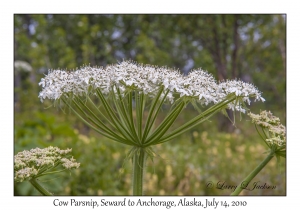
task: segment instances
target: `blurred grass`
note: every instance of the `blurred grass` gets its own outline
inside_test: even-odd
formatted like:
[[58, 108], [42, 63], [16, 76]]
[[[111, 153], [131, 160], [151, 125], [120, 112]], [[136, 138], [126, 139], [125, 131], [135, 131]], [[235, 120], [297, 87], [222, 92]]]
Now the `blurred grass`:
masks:
[[[266, 149], [263, 144], [250, 121], [245, 117], [241, 122], [237, 121], [237, 127], [234, 133], [230, 134], [217, 132], [216, 117], [192, 130], [169, 142], [152, 147], [157, 155], [152, 162], [148, 159], [144, 185], [145, 195], [229, 195], [233, 191], [229, 189], [222, 190], [215, 188], [218, 182], [231, 186], [239, 184], [264, 158]], [[131, 160], [125, 160], [130, 147], [115, 143], [91, 131], [71, 115], [65, 114], [61, 111], [51, 108], [47, 110], [36, 110], [15, 113], [15, 153], [37, 147], [57, 146], [62, 149], [73, 148], [72, 154], [77, 161], [81, 163], [80, 168], [70, 173], [66, 172], [53, 177], [44, 177], [42, 181], [43, 185], [56, 195], [131, 195]], [[263, 190], [243, 191], [241, 195], [286, 195], [286, 186], [285, 159], [281, 160], [281, 165], [277, 165], [275, 157], [258, 175], [252, 182], [259, 181], [261, 185], [265, 183], [277, 187], [272, 190]], [[36, 191], [27, 183], [15, 183], [15, 195], [39, 195]], [[189, 109], [176, 121], [179, 125], [196, 113]], [[215, 183], [213, 188], [206, 188], [209, 182]]]

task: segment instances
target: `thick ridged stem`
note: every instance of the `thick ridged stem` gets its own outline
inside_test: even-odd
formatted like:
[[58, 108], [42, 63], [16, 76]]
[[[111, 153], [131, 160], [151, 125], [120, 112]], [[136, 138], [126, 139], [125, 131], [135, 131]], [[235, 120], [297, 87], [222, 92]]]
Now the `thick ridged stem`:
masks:
[[32, 178], [30, 181], [30, 182], [42, 195], [47, 196], [51, 196], [54, 195], [47, 190], [39, 183], [38, 182], [35, 178]]
[[143, 180], [145, 167], [147, 155], [144, 148], [137, 148], [135, 152], [134, 151], [133, 160], [133, 195], [137, 196], [142, 195], [143, 195]]

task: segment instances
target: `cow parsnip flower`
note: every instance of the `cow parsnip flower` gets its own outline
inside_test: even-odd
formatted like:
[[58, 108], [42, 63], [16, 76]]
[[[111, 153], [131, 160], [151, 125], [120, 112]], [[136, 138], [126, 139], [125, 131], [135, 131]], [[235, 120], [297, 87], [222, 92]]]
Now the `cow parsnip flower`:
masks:
[[16, 154], [14, 157], [14, 161], [15, 181], [19, 182], [28, 181], [34, 178], [41, 177], [39, 176], [47, 175], [49, 172], [53, 173], [53, 170], [61, 165], [65, 169], [69, 169], [67, 170], [78, 168], [80, 165], [80, 163], [77, 163], [75, 159], [71, 158], [66, 158], [73, 149], [60, 150], [59, 148], [51, 146], [43, 149], [37, 148], [29, 150], [30, 151], [25, 150]]
[[[117, 93], [115, 87], [119, 88], [121, 95], [130, 90], [137, 90], [151, 98], [155, 98], [162, 86], [164, 93], [168, 92], [165, 100], [173, 103], [175, 98], [184, 97], [194, 99], [201, 104], [207, 105], [211, 103], [217, 103], [223, 100], [229, 93], [234, 93], [238, 96], [242, 96], [244, 101], [250, 102], [250, 97], [255, 97], [256, 100], [265, 101], [256, 87], [251, 84], [245, 83], [241, 81], [228, 81], [217, 84], [212, 75], [201, 69], [192, 70], [186, 77], [177, 70], [161, 67], [139, 64], [129, 61], [125, 61], [115, 65], [110, 65], [105, 68], [101, 67], [93, 67], [87, 66], [75, 71], [50, 70], [48, 74], [39, 83], [43, 88], [39, 95], [42, 102], [45, 98], [57, 100], [65, 94], [72, 94], [78, 96], [85, 96], [91, 94], [96, 94], [96, 89], [99, 89], [105, 96], [112, 92]], [[229, 107], [234, 110], [234, 105]]]
[[[165, 103], [175, 104], [171, 110], [170, 115], [177, 116], [185, 108], [188, 103], [192, 103], [194, 107], [200, 110], [199, 105], [204, 106], [215, 104], [218, 110], [227, 108], [238, 111], [245, 112], [245, 106], [244, 102], [250, 103], [250, 96], [259, 101], [264, 101], [259, 90], [251, 84], [245, 83], [241, 81], [227, 81], [217, 83], [212, 75], [200, 69], [192, 70], [186, 77], [177, 70], [164, 67], [138, 64], [130, 61], [124, 61], [119, 64], [109, 65], [106, 67], [95, 67], [85, 66], [79, 70], [73, 71], [51, 70], [39, 83], [42, 87], [39, 97], [42, 102], [46, 99], [50, 99], [67, 105], [89, 125], [100, 133], [116, 141], [132, 145], [139, 145], [148, 141], [148, 145], [155, 142], [150, 140], [150, 130], [154, 130], [152, 117], [156, 118], [157, 112], [162, 106]], [[136, 108], [136, 118], [142, 118], [144, 107], [152, 103], [150, 114], [145, 124], [143, 136], [141, 126], [143, 119], [138, 119], [134, 124], [133, 115], [133, 109]], [[99, 110], [98, 105], [94, 104], [92, 97], [96, 97], [101, 101], [104, 112], [96, 114], [94, 108]], [[162, 132], [156, 136], [163, 137]], [[103, 119], [109, 124], [107, 125], [101, 119]], [[169, 129], [164, 129], [164, 134]], [[177, 119], [171, 116], [170, 119]], [[158, 140], [154, 143], [160, 143]], [[113, 104], [109, 103], [113, 100]]]
[[[238, 81], [232, 81], [216, 82], [212, 75], [201, 69], [192, 70], [187, 76], [181, 74], [179, 70], [155, 66], [138, 64], [131, 61], [124, 61], [118, 64], [110, 65], [103, 67], [96, 67], [84, 66], [80, 70], [72, 71], [52, 70], [43, 78], [39, 84], [42, 88], [39, 97], [42, 102], [46, 99], [54, 100], [54, 103], [68, 108], [76, 114], [83, 122], [96, 131], [114, 141], [133, 146], [130, 152], [133, 158], [134, 169], [133, 176], [134, 181], [133, 186], [135, 195], [142, 193], [142, 180], [143, 168], [146, 157], [153, 157], [152, 145], [159, 144], [171, 140], [190, 129], [203, 122], [216, 113], [225, 109], [230, 109], [245, 112], [246, 106], [245, 102], [250, 103], [250, 98], [260, 101], [264, 101], [259, 90], [254, 85]], [[200, 112], [197, 116], [177, 128], [173, 128], [172, 126], [182, 111], [190, 103]], [[165, 103], [170, 109], [160, 124], [155, 123], [159, 113]], [[204, 112], [200, 109], [204, 106], [209, 106]], [[143, 111], [148, 108], [148, 112]]]
[[[247, 187], [248, 185], [257, 175], [272, 159], [272, 158], [276, 156], [279, 165], [281, 157], [286, 157], [286, 131], [285, 126], [282, 125], [279, 118], [275, 116], [269, 111], [261, 111], [259, 115], [250, 112], [248, 114], [254, 123], [258, 133], [269, 149], [268, 154], [260, 164], [240, 183], [231, 195], [239, 195], [241, 191]], [[261, 132], [260, 130], [256, 127], [261, 127]]]
[[[51, 195], [53, 194], [46, 189], [39, 183], [38, 178], [42, 176], [49, 175], [62, 172], [66, 170], [76, 169], [81, 165], [72, 157], [68, 157], [72, 149], [61, 150], [59, 148], [51, 146], [43, 149], [37, 148], [29, 150], [30, 151], [25, 150], [16, 154], [14, 157], [14, 173], [15, 175], [14, 180], [17, 182], [29, 181], [32, 185], [36, 189], [43, 195]], [[63, 170], [56, 170], [60, 167]]]
[[279, 150], [285, 149], [286, 141], [286, 130], [285, 126], [280, 123], [280, 119], [272, 114], [270, 111], [262, 111], [259, 115], [251, 113], [251, 112], [248, 114], [252, 120], [253, 123], [258, 126], [262, 128], [262, 134], [260, 131], [260, 134], [262, 138], [270, 148], [274, 147], [277, 151], [279, 147], [281, 149]]

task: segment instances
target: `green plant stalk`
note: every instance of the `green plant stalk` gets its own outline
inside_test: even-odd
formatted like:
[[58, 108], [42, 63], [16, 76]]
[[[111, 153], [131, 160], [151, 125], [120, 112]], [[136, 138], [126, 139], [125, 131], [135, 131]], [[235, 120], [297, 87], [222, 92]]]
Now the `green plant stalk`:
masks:
[[33, 178], [29, 181], [33, 186], [33, 187], [39, 191], [42, 195], [47, 196], [51, 196], [54, 195], [47, 190], [41, 185], [40, 185], [36, 179], [34, 178]]
[[144, 174], [145, 166], [147, 155], [144, 148], [138, 148], [134, 151], [133, 160], [133, 175], [132, 179], [133, 183], [133, 195], [135, 196], [139, 196], [143, 195], [143, 178]]
[[235, 196], [239, 195], [241, 191], [247, 187], [247, 186], [258, 173], [263, 169], [274, 156], [274, 151], [271, 151], [267, 157], [249, 174], [237, 187], [233, 193], [231, 193], [231, 196]]

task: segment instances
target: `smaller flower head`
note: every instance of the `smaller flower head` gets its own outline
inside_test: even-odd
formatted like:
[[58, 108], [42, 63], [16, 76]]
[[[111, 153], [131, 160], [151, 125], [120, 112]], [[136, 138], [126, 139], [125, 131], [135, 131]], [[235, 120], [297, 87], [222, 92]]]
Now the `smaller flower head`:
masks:
[[44, 173], [48, 172], [56, 167], [60, 165], [66, 169], [72, 169], [80, 167], [80, 163], [77, 163], [75, 159], [71, 158], [67, 158], [67, 154], [69, 154], [72, 149], [60, 150], [58, 147], [49, 147], [44, 149], [36, 148], [29, 151], [24, 150], [23, 152], [20, 152], [14, 156], [14, 161], [15, 181], [20, 182], [25, 180], [29, 180], [37, 176], [41, 176]]
[[266, 140], [269, 144], [274, 145], [282, 146], [286, 144], [286, 128], [280, 123], [280, 119], [272, 114], [270, 111], [263, 111], [258, 115], [251, 113], [248, 114], [252, 120], [253, 123], [268, 131]]

